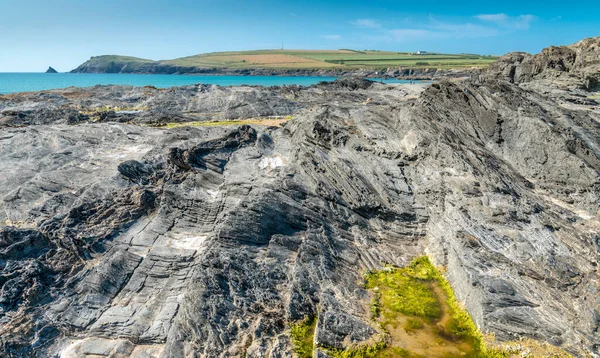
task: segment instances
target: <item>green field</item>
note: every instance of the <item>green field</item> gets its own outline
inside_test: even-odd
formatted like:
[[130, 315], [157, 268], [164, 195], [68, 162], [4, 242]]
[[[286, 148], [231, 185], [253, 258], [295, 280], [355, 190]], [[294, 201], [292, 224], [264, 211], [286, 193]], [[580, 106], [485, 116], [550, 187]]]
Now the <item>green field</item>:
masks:
[[333, 50], [329, 51], [283, 50], [264, 50], [257, 51], [213, 53], [193, 56], [162, 62], [183, 66], [243, 68], [358, 68], [418, 67], [423, 68], [447, 68], [484, 67], [495, 61], [496, 57], [467, 54], [430, 54], [420, 55], [408, 53], [371, 51]]
[[132, 57], [120, 56], [101, 56], [92, 58], [91, 61], [107, 64], [120, 63], [126, 63], [130, 69], [154, 63], [161, 65], [170, 65], [188, 67], [215, 68], [248, 69], [344, 69], [350, 70], [362, 68], [367, 69], [381, 69], [393, 67], [404, 68], [439, 68], [443, 69], [458, 68], [486, 67], [497, 59], [496, 57], [471, 54], [428, 54], [420, 55], [411, 53], [395, 52], [343, 50], [256, 50], [258, 51], [222, 52], [209, 53], [169, 60], [154, 61]]

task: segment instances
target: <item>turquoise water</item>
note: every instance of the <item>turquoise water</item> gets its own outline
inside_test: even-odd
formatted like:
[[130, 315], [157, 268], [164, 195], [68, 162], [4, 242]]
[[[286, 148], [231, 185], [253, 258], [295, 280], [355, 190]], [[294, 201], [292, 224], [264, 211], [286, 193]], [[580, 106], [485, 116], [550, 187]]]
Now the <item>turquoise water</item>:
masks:
[[210, 76], [176, 75], [114, 74], [86, 74], [64, 73], [55, 74], [35, 73], [0, 73], [0, 94], [36, 91], [73, 87], [88, 87], [96, 85], [109, 85], [107, 84], [142, 86], [150, 85], [160, 88], [165, 88], [200, 83], [227, 86], [244, 85], [259, 85], [268, 86], [297, 84], [307, 86], [323, 81], [334, 81], [335, 77], [306, 77], [262, 76]]
[[[245, 85], [256, 85], [269, 86], [294, 84], [307, 86], [315, 84], [321, 81], [334, 81], [335, 77], [312, 77], [306, 76], [302, 77], [284, 76], [210, 76], [176, 75], [152, 75], [130, 74], [80, 74], [62, 73], [56, 74], [34, 73], [0, 73], [0, 94], [38, 91], [71, 87], [88, 87], [96, 85], [109, 85], [107, 84], [142, 86], [149, 85], [162, 88], [200, 83], [226, 86]], [[406, 83], [410, 81], [392, 80], [386, 80], [383, 82], [396, 83]]]

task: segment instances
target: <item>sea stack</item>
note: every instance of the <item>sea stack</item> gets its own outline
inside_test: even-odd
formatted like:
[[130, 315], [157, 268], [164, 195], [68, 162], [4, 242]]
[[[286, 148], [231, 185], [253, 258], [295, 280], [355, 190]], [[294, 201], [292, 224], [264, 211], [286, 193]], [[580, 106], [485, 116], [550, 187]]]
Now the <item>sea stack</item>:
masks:
[[46, 72], [47, 73], [59, 73], [53, 68], [51, 67], [50, 66]]

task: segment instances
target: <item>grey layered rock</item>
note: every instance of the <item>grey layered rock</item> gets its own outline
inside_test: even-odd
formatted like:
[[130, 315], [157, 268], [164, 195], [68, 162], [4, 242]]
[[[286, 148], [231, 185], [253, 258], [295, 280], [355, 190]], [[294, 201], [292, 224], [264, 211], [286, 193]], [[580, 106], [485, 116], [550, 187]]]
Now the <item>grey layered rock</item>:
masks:
[[569, 46], [554, 46], [544, 49], [540, 54], [534, 55], [523, 53], [509, 53], [490, 66], [488, 73], [508, 80], [514, 83], [524, 83], [536, 80], [539, 84], [549, 84], [553, 87], [572, 88], [583, 88], [587, 90], [598, 90], [600, 82], [600, 59], [598, 55], [600, 44], [600, 38], [588, 38]]
[[[425, 252], [438, 264], [446, 266], [450, 283], [480, 328], [503, 341], [527, 336], [563, 347], [576, 355], [600, 354], [599, 229], [600, 113], [594, 100], [577, 101], [587, 90], [584, 85], [572, 91], [536, 75], [519, 84], [494, 67], [484, 76], [461, 82], [439, 82], [427, 87], [377, 84], [350, 79], [306, 88], [294, 86], [277, 88], [190, 86], [166, 90], [109, 86], [0, 97], [1, 220], [6, 224], [0, 228], [0, 312], [1, 348], [6, 356], [120, 357], [290, 357], [289, 322], [317, 315], [316, 356], [326, 357], [325, 348], [373, 342], [379, 333], [367, 310], [372, 298], [362, 285], [364, 273], [388, 263], [401, 266]], [[249, 126], [160, 128], [145, 124], [266, 117], [275, 115], [294, 115], [282, 128]], [[94, 118], [89, 109], [107, 106], [137, 110], [117, 110], [103, 118]], [[571, 75], [582, 84], [593, 70], [583, 66]], [[570, 64], [572, 52], [551, 50], [550, 55]], [[512, 55], [516, 69], [527, 61], [528, 55]], [[555, 61], [539, 56], [540, 63]]]

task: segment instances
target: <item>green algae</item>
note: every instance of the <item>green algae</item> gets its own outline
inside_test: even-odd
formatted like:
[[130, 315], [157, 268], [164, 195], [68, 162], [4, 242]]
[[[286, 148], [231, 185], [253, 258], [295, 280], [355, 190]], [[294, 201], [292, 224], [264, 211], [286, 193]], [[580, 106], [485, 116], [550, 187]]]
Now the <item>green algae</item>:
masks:
[[[529, 339], [496, 344], [492, 338], [481, 333], [468, 313], [456, 298], [450, 284], [426, 256], [415, 258], [407, 267], [402, 268], [389, 266], [381, 270], [368, 272], [365, 276], [365, 287], [372, 292], [373, 300], [370, 307], [373, 320], [382, 333], [375, 344], [350, 346], [345, 349], [319, 347], [333, 358], [412, 358], [431, 357], [450, 358], [454, 357], [477, 358], [543, 357], [567, 358], [572, 356], [556, 347]], [[292, 339], [295, 354], [301, 358], [311, 357], [314, 350], [314, 337], [317, 318], [311, 317], [292, 325]]]
[[291, 338], [294, 348], [294, 352], [298, 358], [309, 358], [313, 356], [314, 344], [314, 337], [317, 320], [317, 317], [308, 317], [299, 322], [291, 324]]

